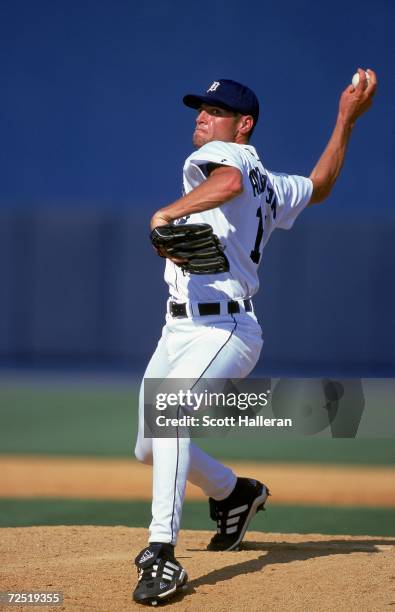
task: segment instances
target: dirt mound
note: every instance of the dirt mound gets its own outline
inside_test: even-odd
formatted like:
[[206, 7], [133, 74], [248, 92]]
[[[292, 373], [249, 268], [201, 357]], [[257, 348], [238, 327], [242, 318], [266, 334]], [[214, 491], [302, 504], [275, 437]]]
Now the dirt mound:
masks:
[[[178, 610], [220, 611], [237, 610], [293, 610], [307, 611], [359, 610], [379, 611], [395, 604], [395, 539], [372, 537], [248, 533], [242, 551], [226, 553], [206, 552], [206, 545], [212, 534], [200, 531], [182, 531], [176, 555], [189, 573], [189, 589], [167, 605]], [[131, 591], [136, 579], [135, 569], [131, 560], [146, 544], [147, 530], [122, 527], [44, 527], [0, 529], [0, 554], [1, 558], [0, 591], [61, 591], [64, 595], [64, 604], [54, 607], [40, 606], [40, 610], [64, 610], [68, 612], [94, 610], [105, 612], [144, 609], [131, 601]], [[17, 607], [20, 611], [31, 612], [32, 606]]]

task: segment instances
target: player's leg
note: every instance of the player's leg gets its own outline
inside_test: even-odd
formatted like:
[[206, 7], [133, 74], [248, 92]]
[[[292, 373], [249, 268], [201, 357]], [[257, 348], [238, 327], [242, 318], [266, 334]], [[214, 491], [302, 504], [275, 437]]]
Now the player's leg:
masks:
[[[189, 456], [189, 452], [191, 453], [193, 469], [189, 471], [188, 479], [195, 485], [200, 487], [208, 497], [215, 495], [219, 499], [225, 498], [234, 487], [236, 481], [236, 477], [230, 468], [226, 467], [193, 444], [191, 444], [190, 451], [185, 450], [181, 453], [188, 461], [182, 461], [180, 468], [188, 471]], [[135, 449], [135, 455], [138, 460], [149, 465], [153, 465], [153, 451], [152, 438], [144, 436], [144, 379], [159, 379], [166, 378], [171, 369], [171, 362], [166, 344], [166, 328], [164, 328], [162, 336], [153, 355], [146, 369], [139, 393], [139, 413], [138, 434]], [[166, 463], [170, 453], [165, 451], [166, 441], [160, 445], [166, 453]], [[212, 473], [209, 483], [205, 477], [205, 473]], [[174, 466], [166, 464], [170, 471], [174, 472]], [[161, 450], [157, 461], [163, 461]], [[206, 361], [206, 360], [200, 366], [199, 374]], [[186, 372], [182, 371], [183, 376], [186, 376]], [[165, 481], [161, 479], [162, 486]]]
[[[144, 379], [159, 379], [166, 378], [175, 362], [170, 359], [167, 343], [167, 332], [165, 327], [162, 336], [153, 355], [146, 369], [139, 393], [139, 417], [138, 434], [135, 449], [135, 455], [138, 460], [150, 465], [155, 464], [157, 468], [153, 473], [154, 509], [154, 515], [160, 517], [156, 522], [157, 527], [151, 534], [150, 541], [169, 543], [175, 538], [169, 538], [167, 525], [172, 522], [168, 500], [172, 499], [175, 476], [177, 471], [178, 482], [185, 482], [185, 476], [195, 485], [200, 487], [208, 497], [215, 495], [217, 499], [222, 499], [228, 496], [235, 486], [236, 478], [232, 470], [211, 457], [187, 439], [181, 439], [177, 442], [171, 439], [161, 439], [159, 443], [154, 444], [156, 451], [153, 457], [153, 438], [144, 436]], [[180, 376], [193, 375], [191, 361], [187, 360], [182, 371], [177, 367], [172, 371], [172, 375]], [[174, 514], [180, 518], [185, 488], [184, 486], [176, 498]], [[198, 366], [197, 373], [198, 377], [208, 364], [207, 355]], [[214, 348], [208, 354], [211, 358], [219, 348], [216, 342]], [[189, 470], [190, 458], [192, 458], [193, 469]], [[210, 480], [206, 478], [207, 473], [211, 474]], [[224, 343], [220, 338], [219, 347]], [[177, 520], [177, 534], [179, 520]]]
[[[187, 573], [174, 556], [174, 546], [168, 543], [156, 543], [151, 539], [149, 545], [137, 555], [135, 562], [139, 577], [137, 585], [133, 593], [134, 600], [139, 603], [156, 603], [164, 600], [171, 596], [187, 582]], [[146, 369], [139, 393], [139, 419], [138, 434], [135, 449], [136, 459], [151, 465], [155, 460], [153, 456], [152, 439], [144, 436], [144, 379], [148, 378], [161, 379], [166, 378], [170, 370], [170, 363], [166, 341], [166, 327], [162, 332], [162, 336], [153, 355]], [[163, 492], [154, 488], [154, 498], [162, 497]]]
[[[173, 358], [169, 376], [173, 379], [194, 379], [197, 383], [202, 377], [211, 378], [241, 378], [247, 376], [256, 364], [262, 344], [259, 325], [249, 320], [241, 321], [239, 317], [225, 317], [221, 320], [217, 317], [206, 317], [197, 324], [193, 320], [187, 319], [171, 322], [167, 341], [169, 353]], [[153, 477], [153, 519], [150, 526], [150, 541], [176, 544], [187, 477], [192, 483], [201, 487], [206, 494], [218, 500], [226, 499], [235, 487], [237, 479], [231, 470], [199, 449], [186, 438], [156, 438], [152, 440], [154, 462]]]

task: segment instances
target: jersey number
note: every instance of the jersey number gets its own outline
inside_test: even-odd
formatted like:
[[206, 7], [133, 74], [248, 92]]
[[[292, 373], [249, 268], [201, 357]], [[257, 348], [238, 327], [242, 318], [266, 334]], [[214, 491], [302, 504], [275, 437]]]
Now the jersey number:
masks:
[[251, 251], [250, 256], [252, 260], [255, 264], [259, 263], [261, 255], [259, 250], [260, 244], [262, 240], [263, 234], [263, 229], [262, 210], [260, 205], [257, 210], [256, 215], [259, 219], [258, 226], [254, 249]]
[[[263, 227], [262, 210], [260, 205], [257, 210], [256, 215], [259, 221], [258, 226], [254, 249], [251, 251], [250, 256], [252, 260], [255, 264], [258, 264], [260, 260], [261, 254], [259, 250], [263, 235]], [[276, 219], [277, 211], [277, 202], [276, 197], [273, 189], [268, 187], [267, 190], [269, 195], [266, 197], [266, 201], [270, 206], [272, 213], [273, 219]], [[266, 220], [266, 214], [265, 217]]]

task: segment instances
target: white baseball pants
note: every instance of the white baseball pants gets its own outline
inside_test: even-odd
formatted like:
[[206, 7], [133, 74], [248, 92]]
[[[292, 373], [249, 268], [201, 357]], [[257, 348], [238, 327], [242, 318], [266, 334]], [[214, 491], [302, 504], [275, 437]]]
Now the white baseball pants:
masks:
[[[244, 311], [239, 314], [176, 318], [167, 315], [161, 338], [144, 374], [144, 378], [191, 378], [197, 381], [201, 378], [245, 378], [256, 365], [263, 344], [261, 329], [254, 314]], [[187, 479], [193, 484], [199, 486], [206, 495], [218, 500], [225, 499], [232, 491], [236, 483], [236, 476], [232, 471], [200, 449], [188, 438], [144, 438], [144, 386], [142, 382], [139, 399], [139, 425], [135, 454], [138, 460], [153, 465], [153, 485], [152, 518], [149, 541], [176, 544], [180, 523]]]

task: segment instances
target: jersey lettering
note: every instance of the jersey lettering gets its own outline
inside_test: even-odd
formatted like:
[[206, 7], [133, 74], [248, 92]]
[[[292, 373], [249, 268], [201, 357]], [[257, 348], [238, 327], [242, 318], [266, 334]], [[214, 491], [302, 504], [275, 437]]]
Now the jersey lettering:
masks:
[[253, 193], [254, 197], [263, 194], [267, 188], [267, 194], [266, 201], [270, 206], [272, 213], [273, 219], [276, 219], [277, 209], [277, 201], [274, 192], [273, 188], [267, 186], [267, 176], [260, 171], [258, 167], [253, 168], [255, 169], [250, 170], [249, 175], [250, 182], [253, 189]]
[[265, 201], [269, 204], [272, 211], [273, 219], [276, 219], [277, 209], [277, 202], [275, 194], [274, 196], [274, 191], [272, 188], [268, 187], [267, 192], [268, 190], [268, 195]]
[[249, 178], [253, 189], [253, 193], [254, 197], [261, 194], [265, 192], [267, 181], [267, 176], [261, 173], [258, 167], [253, 168], [255, 169], [250, 170], [249, 174]]

